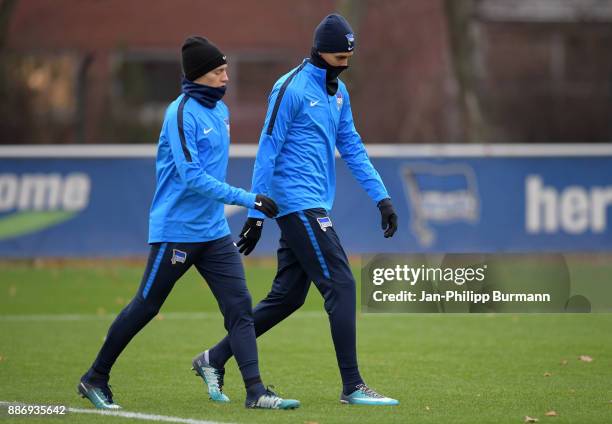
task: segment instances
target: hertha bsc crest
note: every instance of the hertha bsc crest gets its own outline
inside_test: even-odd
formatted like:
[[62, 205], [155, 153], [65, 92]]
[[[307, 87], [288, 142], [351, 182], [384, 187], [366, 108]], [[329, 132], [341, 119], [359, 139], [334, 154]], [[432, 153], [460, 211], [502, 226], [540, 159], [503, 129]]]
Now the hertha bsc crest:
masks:
[[353, 33], [347, 33], [349, 34], [345, 34], [345, 36], [347, 40], [348, 45], [347, 48], [348, 51], [352, 51], [354, 47], [354, 42], [355, 42]]
[[329, 217], [318, 217], [317, 220], [323, 232], [324, 231], [325, 232], [327, 227], [332, 227], [332, 223]]
[[343, 103], [343, 97], [341, 91], [338, 91], [336, 95], [336, 98], [338, 112], [342, 107]]
[[171, 262], [174, 266], [177, 262], [184, 263], [185, 263], [187, 255], [187, 253], [183, 251], [177, 249], [173, 249], [173, 255], [171, 259]]

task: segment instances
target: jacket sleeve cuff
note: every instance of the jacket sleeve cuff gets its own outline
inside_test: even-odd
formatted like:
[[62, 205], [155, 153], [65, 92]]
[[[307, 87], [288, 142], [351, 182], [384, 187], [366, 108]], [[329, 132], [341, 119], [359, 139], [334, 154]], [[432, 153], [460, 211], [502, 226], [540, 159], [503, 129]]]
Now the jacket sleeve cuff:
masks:
[[244, 194], [242, 197], [241, 201], [241, 205], [247, 208], [253, 208], [256, 198], [256, 193], [244, 192]]
[[383, 200], [388, 198], [389, 199], [391, 198], [389, 194], [385, 191], [386, 192], [380, 193], [373, 199], [377, 205]]

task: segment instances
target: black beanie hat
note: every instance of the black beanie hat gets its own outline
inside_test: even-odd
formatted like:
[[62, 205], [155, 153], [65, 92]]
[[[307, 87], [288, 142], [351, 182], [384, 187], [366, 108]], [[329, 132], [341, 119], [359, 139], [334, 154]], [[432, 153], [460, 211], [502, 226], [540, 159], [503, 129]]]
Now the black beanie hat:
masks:
[[318, 52], [329, 53], [348, 52], [353, 51], [355, 44], [355, 40], [352, 28], [343, 16], [334, 13], [326, 16], [316, 28], [314, 34], [314, 46]]
[[222, 65], [226, 64], [226, 56], [213, 44], [205, 38], [198, 36], [191, 36], [184, 41], [182, 48], [182, 67], [184, 75], [189, 81], [193, 81], [201, 76]]

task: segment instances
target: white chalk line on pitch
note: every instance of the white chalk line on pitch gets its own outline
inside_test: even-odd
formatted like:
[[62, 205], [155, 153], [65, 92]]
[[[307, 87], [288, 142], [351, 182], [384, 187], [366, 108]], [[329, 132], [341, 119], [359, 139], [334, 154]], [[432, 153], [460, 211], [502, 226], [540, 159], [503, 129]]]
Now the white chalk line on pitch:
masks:
[[[135, 412], [123, 411], [113, 411], [93, 409], [87, 409], [67, 407], [67, 412], [74, 413], [93, 414], [105, 416], [113, 416], [125, 418], [130, 418], [142, 420], [162, 422], [188, 424], [229, 424], [231, 423], [185, 418]], [[20, 406], [34, 406], [36, 405], [17, 402], [0, 401], [0, 405], [7, 407], [11, 405]], [[25, 416], [27, 415], [14, 415], [17, 417]], [[44, 415], [53, 417], [58, 415]]]
[[[51, 322], [58, 321], [62, 322], [69, 321], [105, 321], [114, 319], [117, 314], [34, 314], [26, 315], [17, 314], [13, 315], [0, 315], [0, 322]], [[220, 312], [173, 312], [165, 313], [161, 312], [155, 319], [162, 321], [167, 320], [200, 320], [221, 318]], [[305, 311], [292, 314], [292, 317], [299, 318], [306, 318], [327, 317], [326, 313], [322, 311]]]

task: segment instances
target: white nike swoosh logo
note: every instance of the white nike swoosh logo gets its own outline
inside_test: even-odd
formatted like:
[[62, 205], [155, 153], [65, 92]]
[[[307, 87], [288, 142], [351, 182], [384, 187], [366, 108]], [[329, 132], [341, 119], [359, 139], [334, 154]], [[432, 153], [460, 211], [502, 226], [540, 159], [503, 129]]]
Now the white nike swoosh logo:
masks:
[[254, 202], [255, 206], [262, 206], [262, 202], [260, 201], [258, 202]]
[[204, 134], [206, 135], [212, 131], [213, 129], [212, 127], [208, 129], [204, 129]]
[[318, 101], [320, 100], [315, 100], [317, 101], [310, 101], [310, 106], [313, 107], [320, 102]]

